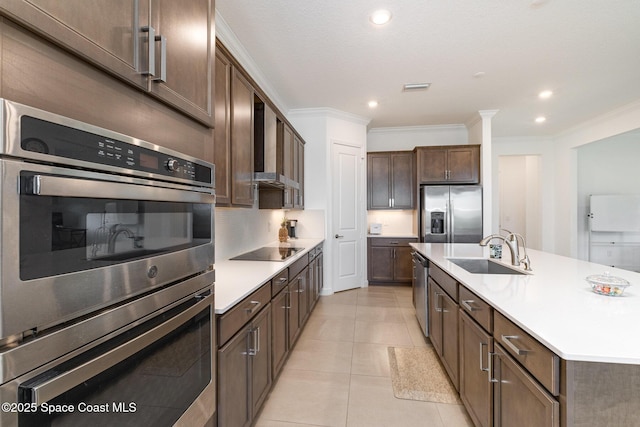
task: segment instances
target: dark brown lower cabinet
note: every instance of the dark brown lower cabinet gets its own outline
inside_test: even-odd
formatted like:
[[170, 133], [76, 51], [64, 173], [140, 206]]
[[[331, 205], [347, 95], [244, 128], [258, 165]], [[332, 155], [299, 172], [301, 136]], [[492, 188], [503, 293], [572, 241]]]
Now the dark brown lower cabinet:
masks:
[[458, 364], [459, 358], [458, 335], [458, 305], [431, 277], [428, 279], [429, 297], [429, 327], [430, 339], [444, 366], [453, 384], [457, 391], [459, 388], [459, 369]]
[[250, 426], [268, 393], [272, 384], [271, 363], [271, 310], [269, 304], [246, 325], [218, 351], [218, 426]]
[[368, 237], [368, 280], [370, 284], [380, 284], [393, 285], [398, 284], [407, 285], [411, 284], [413, 273], [413, 268], [410, 243], [417, 242], [417, 238], [400, 238]]
[[499, 427], [519, 426], [524, 427], [556, 427], [560, 426], [559, 403], [545, 389], [538, 384], [536, 380], [515, 361], [500, 345], [496, 344], [494, 349], [493, 362], [493, 388], [494, 410], [494, 426]]
[[309, 314], [309, 310], [310, 306], [309, 301], [309, 281], [308, 276], [309, 270], [306, 266], [294, 279], [290, 280], [289, 286], [290, 294], [289, 331], [289, 347], [291, 348], [297, 339], [300, 332]]
[[288, 335], [288, 327], [289, 299], [290, 295], [288, 286], [272, 300], [271, 308], [272, 312], [272, 375], [274, 379], [282, 368], [286, 359], [289, 350]]
[[489, 353], [493, 352], [493, 338], [486, 332], [469, 316], [461, 308], [460, 313], [460, 334], [459, 338], [460, 352], [460, 397], [476, 427], [488, 427], [492, 426], [493, 408], [492, 384], [490, 380], [490, 368]]

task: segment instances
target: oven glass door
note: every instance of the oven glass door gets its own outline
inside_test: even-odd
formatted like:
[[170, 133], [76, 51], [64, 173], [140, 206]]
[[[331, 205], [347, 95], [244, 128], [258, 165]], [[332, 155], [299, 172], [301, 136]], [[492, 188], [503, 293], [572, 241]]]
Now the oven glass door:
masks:
[[165, 189], [170, 193], [175, 192], [174, 200], [152, 200], [152, 194], [145, 194], [144, 187], [139, 186], [44, 175], [23, 171], [20, 178], [21, 185], [19, 229], [20, 279], [24, 281], [109, 266], [147, 257], [212, 243], [211, 217], [212, 205], [208, 203], [199, 203], [181, 199], [185, 197], [177, 190]]
[[122, 334], [27, 381], [19, 386], [19, 426], [169, 426], [173, 425], [191, 407], [202, 397], [204, 390], [213, 395], [206, 397], [211, 406], [205, 416], [211, 418], [215, 411], [215, 389], [213, 385], [212, 338], [212, 308], [213, 294], [203, 298], [194, 298]]

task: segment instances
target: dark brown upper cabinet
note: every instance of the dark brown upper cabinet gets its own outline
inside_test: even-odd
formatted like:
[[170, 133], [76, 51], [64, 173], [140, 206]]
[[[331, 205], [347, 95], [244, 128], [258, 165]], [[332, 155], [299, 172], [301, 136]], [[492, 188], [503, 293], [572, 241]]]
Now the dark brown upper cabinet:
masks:
[[415, 170], [414, 166], [415, 162], [413, 152], [376, 152], [367, 154], [368, 200], [367, 206], [369, 210], [378, 209], [413, 209], [415, 205]]
[[214, 58], [214, 0], [186, 0], [178, 2], [170, 0], [115, 0], [111, 1], [89, 0], [12, 0], [0, 4], [1, 13], [54, 42], [65, 49], [130, 84], [150, 94], [209, 127], [213, 127], [213, 81], [212, 70]]
[[419, 184], [475, 184], [480, 182], [480, 145], [460, 145], [456, 146], [416, 147], [418, 180]]

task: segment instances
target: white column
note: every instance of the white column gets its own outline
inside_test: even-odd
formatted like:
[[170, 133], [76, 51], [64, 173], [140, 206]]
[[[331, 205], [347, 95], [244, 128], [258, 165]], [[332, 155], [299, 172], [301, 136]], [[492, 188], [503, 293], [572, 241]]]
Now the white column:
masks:
[[483, 236], [500, 230], [492, 230], [493, 205], [492, 182], [492, 139], [491, 120], [498, 110], [480, 110], [479, 114], [482, 120], [481, 143], [481, 180], [483, 188]]

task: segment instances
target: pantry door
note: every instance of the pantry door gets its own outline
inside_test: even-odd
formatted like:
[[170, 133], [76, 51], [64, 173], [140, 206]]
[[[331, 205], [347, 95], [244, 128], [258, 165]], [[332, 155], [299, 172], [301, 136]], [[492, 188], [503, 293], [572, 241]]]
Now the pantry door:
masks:
[[335, 292], [361, 287], [364, 282], [363, 271], [363, 222], [361, 214], [363, 210], [363, 187], [361, 177], [364, 160], [361, 152], [362, 148], [332, 141], [332, 148], [332, 231], [330, 235], [332, 242], [332, 287]]

